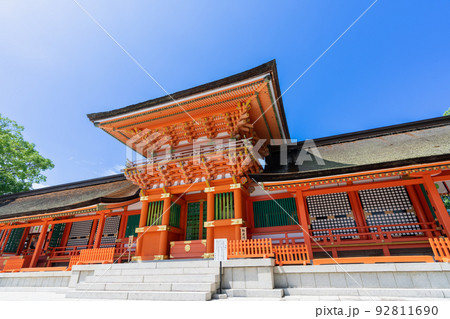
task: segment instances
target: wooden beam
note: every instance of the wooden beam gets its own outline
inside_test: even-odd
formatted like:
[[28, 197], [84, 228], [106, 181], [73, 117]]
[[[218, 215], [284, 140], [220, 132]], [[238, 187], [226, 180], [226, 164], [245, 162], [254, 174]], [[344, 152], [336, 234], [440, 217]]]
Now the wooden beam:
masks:
[[[306, 196], [319, 195], [333, 193], [347, 192], [363, 190], [381, 188], [400, 186], [415, 185], [424, 183], [422, 178], [416, 178], [418, 179], [398, 180], [388, 181], [368, 183], [346, 186], [324, 187], [325, 188], [313, 189], [307, 190], [303, 192], [305, 197]], [[291, 189], [293, 190], [288, 191], [295, 191], [295, 189]]]

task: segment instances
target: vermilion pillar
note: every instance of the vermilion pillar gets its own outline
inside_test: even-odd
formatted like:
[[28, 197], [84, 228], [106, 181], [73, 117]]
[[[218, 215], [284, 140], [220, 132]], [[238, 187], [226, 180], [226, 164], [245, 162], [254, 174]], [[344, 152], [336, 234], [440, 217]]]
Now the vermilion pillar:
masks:
[[160, 240], [159, 247], [159, 258], [162, 259], [167, 259], [168, 257], [168, 244], [169, 246], [168, 239], [168, 228], [170, 221], [171, 198], [171, 197], [170, 193], [168, 197], [164, 198], [163, 213], [161, 221], [161, 226], [165, 226], [163, 230], [161, 230]]
[[10, 236], [12, 232], [12, 229], [9, 229], [9, 233], [6, 229], [7, 233], [5, 236], [3, 246], [1, 250], [0, 254], [3, 254], [4, 250], [6, 246]]
[[31, 260], [30, 264], [30, 268], [36, 267], [38, 260], [39, 257], [42, 251], [43, 246], [45, 238], [46, 238], [48, 225], [48, 220], [45, 220], [42, 226], [40, 234], [37, 242], [36, 247]]
[[0, 252], [4, 252], [3, 251], [2, 249], [4, 244], [6, 244], [6, 242], [4, 241], [8, 232], [8, 230], [7, 229], [3, 229], [2, 238], [1, 236], [0, 243]]
[[[243, 207], [242, 202], [242, 192], [241, 188], [238, 188], [233, 190], [234, 200], [234, 205], [235, 219], [242, 219], [243, 215], [242, 208]], [[241, 239], [240, 230], [240, 225], [235, 226], [235, 237], [236, 241]]]
[[313, 259], [313, 256], [311, 244], [311, 234], [309, 230], [308, 214], [302, 190], [297, 190], [296, 192], [296, 196], [297, 212], [299, 221], [302, 228], [305, 246], [306, 246], [308, 253], [310, 259]]
[[[207, 257], [211, 257], [211, 254], [215, 253], [214, 252], [214, 228], [212, 227], [207, 227], [207, 240], [206, 249]], [[215, 221], [214, 220], [214, 193], [208, 191], [207, 196], [207, 222]]]
[[[149, 206], [149, 202], [147, 199], [146, 201], [142, 201], [142, 205], [140, 217], [139, 226], [140, 228], [146, 226], [148, 214]], [[141, 256], [142, 254], [142, 233], [139, 233], [136, 242], [136, 256]]]
[[104, 228], [105, 220], [105, 213], [101, 213], [100, 218], [98, 221], [97, 231], [96, 233], [94, 245], [94, 248], [99, 248], [101, 243]]
[[412, 204], [418, 219], [420, 223], [425, 223], [427, 222], [427, 218], [425, 212], [416, 192], [415, 188], [411, 185], [407, 186], [406, 185], [406, 189], [410, 198]]
[[441, 198], [433, 181], [431, 175], [424, 175], [423, 178], [424, 182], [424, 186], [428, 194], [429, 199], [434, 209], [437, 218], [439, 222], [443, 228], [445, 234], [450, 238], [450, 217]]
[[67, 244], [69, 237], [72, 226], [73, 223], [66, 223], [66, 224], [63, 235], [61, 239], [61, 241], [60, 246], [63, 247], [67, 246]]
[[93, 225], [92, 223], [91, 231], [88, 243], [89, 246], [93, 245], [96, 234], [98, 223], [98, 219], [94, 219], [96, 220], [93, 220]]

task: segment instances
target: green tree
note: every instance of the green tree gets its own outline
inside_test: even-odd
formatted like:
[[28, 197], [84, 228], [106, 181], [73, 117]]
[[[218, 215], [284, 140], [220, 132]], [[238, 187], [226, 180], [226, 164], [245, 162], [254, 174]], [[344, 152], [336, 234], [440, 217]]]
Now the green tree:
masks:
[[450, 107], [448, 110], [444, 112], [443, 116], [449, 116], [450, 114]]
[[8, 194], [30, 190], [33, 183], [45, 182], [46, 178], [41, 172], [54, 167], [52, 161], [41, 156], [35, 148], [35, 145], [24, 140], [22, 135], [23, 127], [18, 125], [16, 122], [0, 115], [0, 195]]

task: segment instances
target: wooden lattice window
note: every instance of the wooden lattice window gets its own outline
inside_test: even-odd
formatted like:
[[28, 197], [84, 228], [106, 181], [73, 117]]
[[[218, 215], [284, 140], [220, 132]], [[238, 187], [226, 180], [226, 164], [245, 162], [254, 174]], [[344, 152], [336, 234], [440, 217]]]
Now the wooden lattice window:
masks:
[[[338, 234], [356, 233], [357, 230], [351, 228], [357, 226], [353, 215], [349, 199], [347, 193], [330, 193], [332, 194], [327, 194], [308, 196], [306, 200], [310, 217], [311, 229], [313, 230], [328, 229], [334, 229], [331, 234]], [[314, 231], [311, 233], [315, 236], [326, 235], [328, 231]], [[346, 239], [355, 237], [357, 236], [350, 236], [346, 237], [342, 237], [342, 239]], [[351, 229], [340, 229], [336, 230], [335, 228], [349, 228]]]
[[137, 233], [135, 231], [138, 226], [139, 228], [140, 214], [135, 214], [137, 215], [129, 215], [127, 220], [127, 224], [125, 233], [125, 237], [133, 236], [137, 237]]
[[200, 213], [200, 209], [201, 203], [199, 202], [191, 202], [193, 203], [188, 203], [187, 212], [186, 234], [186, 240], [198, 240], [199, 238], [199, 231]]
[[170, 212], [170, 218], [169, 225], [175, 227], [179, 228], [180, 226], [181, 207], [179, 204], [174, 203], [171, 205]]
[[[381, 227], [381, 231], [393, 231], [416, 230], [420, 229], [420, 225], [398, 225], [401, 224], [418, 223], [418, 220], [409, 197], [406, 189], [402, 186], [392, 187], [375, 189], [363, 190], [359, 191], [359, 195], [361, 200], [362, 206], [366, 214], [366, 218], [368, 226], [388, 225], [392, 225], [394, 226]], [[403, 233], [396, 236], [415, 235], [420, 233]], [[377, 228], [368, 228], [372, 231], [377, 231]]]
[[106, 218], [104, 227], [102, 235], [101, 244], [111, 244], [106, 246], [107, 245], [101, 246], [104, 247], [114, 247], [117, 238], [118, 232], [120, 226], [121, 216], [117, 215], [118, 216], [113, 216]]
[[294, 198], [283, 198], [279, 199], [260, 201], [253, 202], [254, 227], [257, 228], [270, 227], [283, 226], [294, 225], [298, 225], [298, 219], [297, 214], [296, 203]]
[[53, 230], [51, 238], [50, 237], [49, 247], [59, 247], [61, 243], [61, 241], [66, 225], [65, 223], [61, 223], [59, 224], [54, 224], [53, 227], [54, 227]]
[[7, 253], [17, 253], [18, 248], [20, 244], [23, 235], [24, 229], [25, 228], [16, 228], [11, 230], [11, 233], [5, 247], [4, 252]]
[[88, 245], [89, 240], [91, 231], [92, 230], [93, 220], [88, 220], [84, 221], [74, 222], [72, 225], [67, 246], [83, 246]]
[[164, 201], [157, 201], [155, 202], [150, 202], [149, 205], [147, 222], [147, 226], [150, 226], [161, 225], [164, 205]]
[[230, 219], [234, 218], [234, 196], [233, 192], [228, 192], [224, 193], [221, 193], [215, 194], [215, 220]]

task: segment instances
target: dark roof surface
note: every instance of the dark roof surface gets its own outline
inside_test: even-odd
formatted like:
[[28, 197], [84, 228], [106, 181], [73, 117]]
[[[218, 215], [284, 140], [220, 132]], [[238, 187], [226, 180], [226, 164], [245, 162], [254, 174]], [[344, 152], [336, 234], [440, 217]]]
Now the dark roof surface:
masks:
[[278, 76], [276, 66], [276, 60], [272, 60], [259, 66], [243, 72], [218, 80], [168, 95], [136, 104], [109, 111], [87, 114], [88, 118], [93, 122], [99, 121], [116, 116], [125, 115], [128, 113], [145, 109], [165, 103], [180, 99], [235, 83], [269, 72], [273, 74], [276, 93], [279, 98], [278, 103], [280, 107], [280, 111], [283, 124], [287, 138], [289, 138], [289, 133], [281, 95], [281, 93], [278, 81]]
[[123, 174], [66, 184], [44, 188], [26, 192], [2, 196], [0, 198], [0, 219], [54, 212], [84, 207], [101, 203], [112, 203], [125, 201], [137, 198], [139, 197], [139, 187], [126, 180]]
[[415, 164], [423, 164], [450, 160], [450, 116], [448, 116], [391, 126], [327, 137], [313, 140], [322, 163], [316, 160], [309, 150], [313, 160], [306, 160], [301, 164], [297, 162], [305, 141], [287, 147], [287, 165], [280, 165], [280, 146], [270, 146], [270, 154], [266, 159], [266, 166], [263, 173], [251, 175], [257, 181], [275, 181], [301, 179], [359, 172], [377, 169], [390, 168]]

